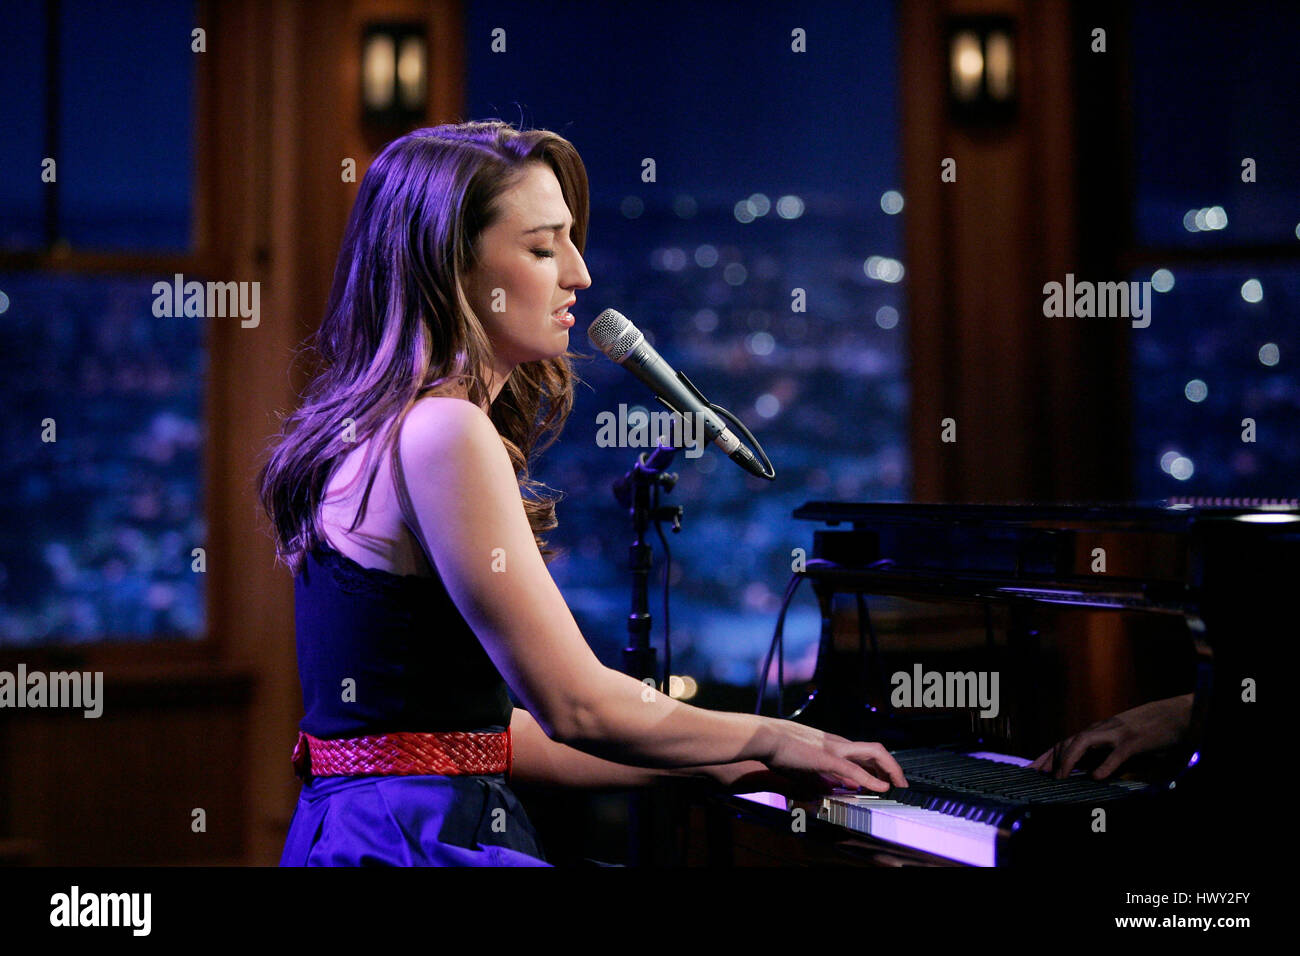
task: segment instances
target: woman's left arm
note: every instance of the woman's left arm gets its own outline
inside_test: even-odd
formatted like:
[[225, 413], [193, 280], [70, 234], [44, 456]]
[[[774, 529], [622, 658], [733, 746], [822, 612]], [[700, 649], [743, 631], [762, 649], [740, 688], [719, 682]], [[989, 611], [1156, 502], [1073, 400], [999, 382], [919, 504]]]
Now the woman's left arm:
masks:
[[704, 779], [729, 792], [747, 792], [778, 789], [786, 779], [771, 772], [759, 761], [741, 761], [729, 764], [671, 769], [638, 768], [602, 759], [550, 739], [531, 715], [520, 707], [514, 707], [510, 724], [513, 753], [512, 781], [527, 784], [540, 784], [582, 788], [632, 788], [648, 786], [655, 780], [667, 777]]

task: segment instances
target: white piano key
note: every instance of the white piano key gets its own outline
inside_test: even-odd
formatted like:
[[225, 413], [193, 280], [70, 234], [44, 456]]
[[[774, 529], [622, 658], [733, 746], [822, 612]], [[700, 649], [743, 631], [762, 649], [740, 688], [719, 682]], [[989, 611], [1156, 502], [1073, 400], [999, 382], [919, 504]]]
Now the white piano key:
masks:
[[996, 865], [997, 828], [990, 825], [874, 796], [843, 795], [823, 798], [822, 816], [830, 822], [890, 842], [918, 849], [971, 865], [990, 867]]
[[735, 794], [736, 797], [775, 808], [782, 811], [787, 811], [790, 807], [790, 800], [784, 795], [773, 792], [750, 792], [752, 793]]

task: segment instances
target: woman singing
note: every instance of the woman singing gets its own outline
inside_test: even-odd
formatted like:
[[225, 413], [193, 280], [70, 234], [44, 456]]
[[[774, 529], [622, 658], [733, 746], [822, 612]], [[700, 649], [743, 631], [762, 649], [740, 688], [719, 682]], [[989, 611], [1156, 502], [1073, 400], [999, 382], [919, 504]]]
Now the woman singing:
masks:
[[898, 765], [880, 744], [853, 742], [789, 721], [693, 708], [602, 665], [589, 648], [545, 564], [552, 555], [539, 535], [556, 527], [555, 503], [529, 475], [528, 464], [558, 435], [572, 406], [574, 378], [568, 344], [575, 293], [592, 284], [583, 260], [589, 205], [586, 171], [572, 144], [553, 133], [490, 121], [417, 130], [387, 145], [364, 176], [348, 223], [316, 348], [323, 365], [260, 474], [260, 496], [273, 524], [278, 553], [295, 573], [297, 655], [305, 707], [293, 764], [304, 782], [281, 865], [546, 865], [535, 833], [508, 780], [586, 787], [639, 786], [662, 774], [704, 775], [727, 787], [754, 774], [779, 779], [882, 790], [906, 783]]

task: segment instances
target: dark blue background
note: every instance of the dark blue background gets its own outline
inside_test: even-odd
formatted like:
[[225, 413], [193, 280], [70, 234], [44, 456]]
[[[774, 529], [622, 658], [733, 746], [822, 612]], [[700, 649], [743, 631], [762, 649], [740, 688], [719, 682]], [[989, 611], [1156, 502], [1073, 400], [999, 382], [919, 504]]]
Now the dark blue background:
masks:
[[[572, 347], [586, 353], [585, 325], [606, 306], [620, 308], [714, 400], [744, 418], [777, 464], [776, 484], [752, 480], [715, 453], [677, 462], [681, 480], [669, 500], [686, 508], [683, 534], [674, 537], [674, 672], [749, 684], [772, 628], [794, 548], [811, 545], [811, 529], [791, 521], [790, 511], [808, 498], [905, 500], [910, 494], [905, 286], [868, 279], [861, 266], [870, 254], [902, 258], [902, 219], [882, 213], [880, 194], [900, 187], [897, 22], [892, 2], [853, 3], [466, 4], [468, 119], [496, 118], [559, 131], [578, 146], [591, 176], [593, 211], [586, 254], [594, 285], [580, 296]], [[1296, 257], [1256, 257], [1254, 244], [1298, 245], [1297, 4], [1133, 4], [1133, 226], [1142, 247], [1223, 250], [1200, 263], [1169, 261], [1176, 287], [1157, 297], [1152, 328], [1133, 332], [1135, 483], [1141, 497], [1296, 493], [1300, 396], [1295, 371], [1300, 283]], [[202, 634], [201, 592], [170, 588], [179, 543], [202, 533], [199, 462], [202, 330], [165, 327], [147, 313], [149, 275], [136, 278], [0, 274], [9, 305], [0, 315], [0, 372], [10, 448], [31, 443], [32, 423], [78, 394], [96, 394], [98, 431], [68, 460], [39, 465], [16, 453], [0, 464], [0, 492], [17, 507], [0, 540], [0, 643], [90, 640], [131, 627], [143, 636]], [[63, 3], [62, 235], [73, 247], [153, 251], [188, 247], [194, 159], [192, 16], [185, 3]], [[596, 415], [624, 403], [655, 407], [643, 387], [601, 357], [578, 366], [584, 379], [568, 429], [534, 473], [565, 494], [553, 540], [568, 553], [551, 566], [585, 633], [604, 659], [614, 664], [625, 631], [628, 525], [607, 489], [638, 451], [595, 446]], [[4, 4], [0, 64], [0, 245], [30, 249], [41, 242], [44, 67], [40, 5]], [[806, 594], [787, 624], [793, 675], [809, 670], [817, 621]], [[732, 208], [753, 193], [801, 198], [803, 216], [738, 223]], [[1190, 235], [1181, 226], [1187, 208], [1223, 205], [1228, 229]], [[1195, 461], [1194, 476], [1182, 482], [1159, 469], [1160, 456], [1173, 449]], [[1245, 413], [1259, 417], [1260, 442], [1247, 448], [1233, 438]], [[1252, 276], [1264, 284], [1263, 302], [1245, 303], [1239, 287]], [[1192, 377], [1208, 383], [1206, 402], [1187, 402], [1182, 391]], [[1258, 159], [1259, 183], [1240, 183], [1241, 157]], [[808, 313], [790, 312], [792, 288], [807, 290]], [[158, 363], [194, 371], [182, 382], [157, 373]], [[1277, 343], [1281, 362], [1262, 366], [1258, 348]], [[807, 30], [807, 53], [790, 51], [793, 28]], [[491, 53], [492, 29], [506, 30], [507, 53]], [[641, 182], [643, 158], [656, 159], [657, 182]], [[711, 248], [717, 264], [696, 263]]]

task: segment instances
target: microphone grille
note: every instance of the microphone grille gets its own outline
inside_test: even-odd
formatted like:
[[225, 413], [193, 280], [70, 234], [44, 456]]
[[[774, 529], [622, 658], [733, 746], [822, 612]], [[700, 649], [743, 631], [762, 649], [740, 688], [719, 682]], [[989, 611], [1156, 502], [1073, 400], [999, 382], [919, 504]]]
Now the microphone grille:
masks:
[[602, 311], [590, 324], [587, 331], [588, 337], [592, 344], [613, 361], [620, 363], [635, 346], [640, 334], [629, 320], [613, 308]]

